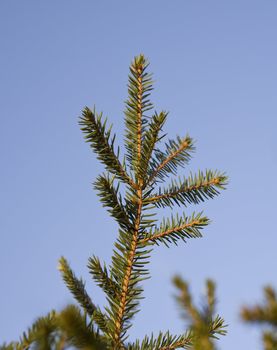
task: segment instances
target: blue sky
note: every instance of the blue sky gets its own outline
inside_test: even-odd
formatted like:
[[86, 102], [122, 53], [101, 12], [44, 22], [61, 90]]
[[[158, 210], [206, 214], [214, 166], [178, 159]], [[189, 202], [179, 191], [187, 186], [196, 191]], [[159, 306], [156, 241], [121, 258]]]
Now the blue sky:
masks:
[[131, 331], [131, 339], [154, 331], [170, 329], [174, 333], [182, 332], [184, 326], [173, 298], [172, 276], [177, 273], [189, 281], [196, 300], [201, 300], [205, 278], [214, 278], [218, 286], [218, 309], [229, 325], [229, 335], [218, 343], [220, 349], [246, 348], [261, 349], [258, 330], [241, 324], [239, 317], [240, 305], [261, 301], [263, 285], [270, 283], [277, 287], [276, 272], [276, 194], [275, 176], [277, 168], [276, 114], [277, 72], [276, 22], [277, 4], [275, 0], [191, 1], [186, 0], [164, 1], [31, 1], [2, 0], [0, 6], [0, 80], [1, 142], [0, 205], [1, 282], [0, 315], [1, 342], [16, 339], [36, 317], [54, 308], [59, 309], [73, 300], [60, 278], [57, 268], [57, 260], [62, 255], [66, 256], [76, 272], [87, 280], [87, 287], [96, 303], [103, 304], [103, 295], [90, 279], [86, 267], [88, 257], [94, 253], [109, 263], [117, 227], [99, 203], [91, 184], [102, 168], [82, 138], [77, 120], [84, 105], [94, 106], [108, 116], [118, 136], [118, 143], [122, 145], [123, 113], [129, 62], [136, 54], [143, 53], [149, 58], [155, 81], [153, 99], [157, 110], [164, 109], [170, 111], [166, 131], [170, 136], [190, 134], [196, 141], [197, 151], [191, 163], [190, 170], [210, 168], [226, 171], [231, 179], [228, 188], [223, 195], [196, 208], [205, 211], [213, 223], [205, 230], [203, 239], [190, 241], [177, 247], [155, 249], [150, 267], [152, 278], [145, 283], [145, 299]]

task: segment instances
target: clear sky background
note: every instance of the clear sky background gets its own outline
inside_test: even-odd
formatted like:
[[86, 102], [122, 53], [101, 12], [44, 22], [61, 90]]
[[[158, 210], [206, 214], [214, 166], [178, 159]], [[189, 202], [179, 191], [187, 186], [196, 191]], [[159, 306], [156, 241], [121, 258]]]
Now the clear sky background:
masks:
[[145, 282], [145, 299], [131, 331], [131, 339], [163, 329], [178, 333], [185, 329], [173, 297], [172, 276], [177, 273], [189, 281], [196, 299], [201, 300], [205, 278], [213, 278], [218, 284], [218, 311], [227, 320], [229, 334], [218, 343], [221, 349], [261, 349], [260, 334], [255, 328], [243, 325], [239, 319], [240, 305], [262, 301], [262, 285], [271, 283], [277, 288], [276, 265], [276, 199], [277, 143], [276, 139], [277, 47], [277, 2], [273, 0], [232, 0], [116, 1], [68, 0], [50, 1], [28, 0], [24, 1], [2, 0], [0, 4], [0, 113], [1, 119], [0, 138], [1, 162], [0, 185], [1, 273], [0, 304], [0, 341], [16, 339], [36, 317], [54, 308], [59, 309], [73, 300], [57, 272], [57, 260], [62, 255], [67, 257], [76, 273], [87, 279], [87, 287], [96, 303], [103, 304], [103, 295], [91, 280], [86, 267], [88, 257], [94, 253], [109, 263], [117, 227], [99, 203], [91, 184], [102, 168], [82, 138], [76, 121], [84, 105], [95, 106], [109, 117], [118, 136], [118, 143], [122, 145], [123, 113], [129, 62], [136, 54], [143, 53], [149, 58], [156, 83], [153, 97], [157, 110], [166, 109], [170, 112], [166, 129], [170, 137], [188, 134], [197, 140], [197, 150], [189, 170], [211, 168], [226, 171], [230, 177], [230, 185], [223, 195], [196, 208], [203, 209], [213, 222], [204, 232], [204, 238], [168, 249], [161, 247], [155, 249], [150, 267], [152, 278]]

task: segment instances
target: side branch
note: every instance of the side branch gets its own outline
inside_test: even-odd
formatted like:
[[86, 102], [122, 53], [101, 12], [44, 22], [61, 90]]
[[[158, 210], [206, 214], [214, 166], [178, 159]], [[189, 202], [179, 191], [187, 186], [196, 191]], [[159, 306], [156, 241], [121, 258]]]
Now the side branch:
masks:
[[163, 194], [152, 197], [149, 198], [148, 201], [153, 203], [163, 199], [175, 197], [180, 194], [183, 193], [187, 192], [187, 193], [192, 191], [202, 189], [218, 184], [219, 180], [218, 178], [217, 178], [210, 181], [207, 181], [199, 185], [190, 186], [186, 188], [180, 188], [179, 190]]
[[89, 296], [85, 289], [85, 285], [82, 279], [78, 279], [70, 267], [67, 261], [64, 257], [60, 257], [58, 269], [61, 271], [62, 277], [64, 281], [76, 300], [78, 301], [85, 311], [86, 312], [87, 312], [91, 317], [96, 309], [96, 307]]
[[129, 184], [132, 188], [136, 189], [137, 187], [131, 178], [126, 172], [123, 166], [118, 158], [119, 154], [115, 154], [114, 147], [115, 136], [113, 136], [110, 143], [111, 131], [111, 127], [106, 131], [106, 119], [102, 124], [102, 113], [97, 117], [95, 111], [92, 112], [87, 106], [83, 111], [83, 115], [80, 119], [79, 123], [82, 127], [81, 129], [85, 135], [85, 138], [88, 143], [90, 143], [91, 148], [96, 152], [98, 158], [105, 166], [108, 171], [115, 175], [124, 182]]
[[153, 242], [161, 238], [180, 231], [183, 231], [188, 228], [191, 227], [199, 226], [201, 224], [200, 220], [195, 220], [191, 222], [178, 227], [175, 227], [169, 230], [155, 234], [142, 240], [142, 243], [145, 243], [149, 241], [153, 241]]
[[155, 164], [160, 160], [160, 164], [151, 172], [147, 181], [147, 185], [150, 185], [155, 179], [157, 177], [162, 174], [162, 178], [165, 173], [175, 173], [176, 171], [177, 165], [182, 165], [188, 162], [191, 157], [189, 152], [194, 150], [192, 143], [192, 139], [187, 136], [184, 139], [177, 137], [177, 142], [170, 140], [169, 144], [167, 147], [166, 153], [157, 153]]
[[123, 229], [129, 229], [131, 225], [122, 201], [121, 196], [119, 192], [119, 185], [116, 187], [113, 186], [113, 180], [109, 178], [110, 177], [104, 174], [98, 176], [94, 184], [94, 187], [98, 192], [104, 207], [108, 207], [109, 212]]
[[184, 334], [180, 335], [173, 335], [168, 331], [165, 333], [160, 332], [155, 339], [153, 335], [150, 337], [146, 336], [142, 341], [137, 340], [135, 343], [129, 345], [127, 349], [130, 350], [142, 350], [140, 349], [149, 350], [172, 350], [181, 348], [186, 349], [191, 349], [193, 337], [193, 332], [188, 331]]
[[150, 233], [140, 242], [143, 244], [150, 242], [158, 244], [160, 242], [168, 245], [168, 243], [173, 243], [177, 244], [178, 239], [185, 241], [187, 240], [185, 239], [203, 237], [200, 231], [204, 226], [208, 225], [209, 221], [207, 217], [202, 217], [202, 213], [189, 217], [184, 216], [182, 219], [177, 216], [177, 219], [172, 218], [171, 221], [168, 219], [163, 221], [161, 225], [159, 230], [154, 231], [154, 233]]
[[118, 299], [120, 292], [120, 290], [118, 284], [110, 277], [107, 269], [105, 264], [102, 268], [100, 261], [96, 256], [93, 256], [89, 258], [88, 266], [89, 270], [97, 284], [101, 287], [108, 296], [113, 299]]
[[225, 189], [225, 186], [227, 182], [227, 177], [223, 174], [218, 173], [207, 170], [206, 173], [199, 172], [198, 176], [192, 175], [188, 178], [178, 183], [176, 181], [172, 181], [172, 184], [167, 188], [162, 190], [160, 189], [158, 193], [149, 198], [145, 199], [145, 203], [152, 203], [159, 207], [172, 206], [175, 204], [180, 205], [184, 205], [192, 203], [196, 204], [207, 199], [212, 198], [219, 194], [219, 190]]
[[[152, 117], [149, 123], [148, 129], [145, 131], [144, 136], [142, 148], [142, 152], [143, 156], [140, 162], [140, 177], [147, 180], [147, 174], [149, 171], [149, 164], [153, 151], [156, 146], [157, 142], [158, 142], [166, 135], [159, 135], [162, 130], [164, 124], [167, 116], [167, 112], [163, 111], [160, 113], [155, 113]], [[146, 184], [144, 184], [145, 189]]]
[[171, 344], [170, 345], [158, 348], [157, 350], [173, 350], [181, 348], [186, 349], [190, 349], [193, 343], [193, 335], [190, 335], [186, 337], [185, 338], [178, 341], [174, 342]]

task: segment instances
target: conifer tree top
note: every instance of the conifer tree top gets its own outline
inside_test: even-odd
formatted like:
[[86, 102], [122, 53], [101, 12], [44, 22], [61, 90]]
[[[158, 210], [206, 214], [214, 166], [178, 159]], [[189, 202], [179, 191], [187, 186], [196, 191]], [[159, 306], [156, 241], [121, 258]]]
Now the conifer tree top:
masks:
[[[78, 348], [102, 348], [118, 350], [124, 349], [135, 350], [158, 350], [187, 348], [200, 343], [195, 340], [200, 329], [205, 324], [205, 337], [210, 350], [212, 345], [211, 339], [223, 333], [224, 322], [219, 316], [215, 317], [211, 298], [214, 292], [213, 286], [208, 283], [208, 293], [209, 317], [199, 312], [198, 325], [183, 334], [177, 336], [170, 333], [160, 333], [157, 337], [147, 336], [140, 341], [130, 342], [128, 338], [128, 330], [132, 326], [135, 314], [139, 311], [140, 301], [143, 296], [143, 281], [149, 277], [148, 266], [152, 249], [161, 244], [168, 246], [202, 236], [203, 228], [209, 224], [209, 220], [201, 211], [188, 215], [185, 210], [182, 215], [173, 215], [158, 222], [154, 214], [161, 208], [179, 206], [186, 208], [216, 197], [227, 184], [227, 177], [221, 171], [203, 170], [196, 174], [175, 178], [181, 168], [187, 167], [195, 148], [193, 139], [187, 135], [178, 136], [161, 144], [165, 137], [163, 128], [168, 116], [167, 111], [155, 112], [150, 97], [153, 86], [152, 76], [148, 71], [148, 62], [143, 55], [136, 56], [130, 66], [128, 84], [128, 97], [125, 103], [125, 129], [124, 146], [120, 150], [115, 147], [115, 137], [105, 118], [94, 109], [84, 108], [80, 121], [80, 125], [86, 141], [105, 168], [105, 172], [96, 178], [94, 186], [103, 205], [118, 224], [118, 237], [115, 243], [111, 263], [108, 267], [95, 256], [89, 257], [88, 268], [93, 279], [105, 294], [108, 303], [105, 308], [100, 308], [86, 290], [84, 281], [76, 276], [65, 258], [61, 258], [59, 267], [64, 281], [81, 308], [71, 307], [52, 317], [48, 317], [54, 326], [49, 328], [50, 335], [53, 328], [58, 330], [58, 340]], [[189, 294], [185, 284], [179, 280], [176, 284], [186, 296], [184, 305], [191, 312], [196, 310], [188, 300]], [[18, 343], [19, 349], [28, 347], [28, 338], [32, 343], [32, 328], [25, 338], [23, 347]], [[71, 327], [74, 323], [75, 332]]]
[[[98, 313], [97, 319], [98, 325], [114, 349], [120, 349], [126, 346], [129, 328], [132, 324], [132, 319], [139, 309], [139, 303], [142, 293], [142, 281], [148, 277], [147, 265], [153, 245], [177, 243], [181, 240], [186, 241], [191, 238], [201, 237], [203, 228], [209, 223], [209, 219], [201, 213], [194, 213], [189, 216], [185, 213], [180, 216], [165, 218], [158, 224], [155, 218], [154, 208], [172, 207], [176, 204], [184, 207], [204, 201], [218, 195], [220, 190], [225, 188], [227, 178], [224, 173], [210, 170], [200, 171], [196, 174], [191, 174], [187, 177], [175, 179], [179, 168], [186, 167], [195, 149], [193, 140], [187, 135], [169, 139], [162, 147], [158, 146], [164, 138], [163, 127], [169, 114], [165, 111], [152, 112], [153, 106], [150, 97], [153, 86], [152, 75], [148, 71], [149, 61], [142, 55], [135, 57], [130, 66], [128, 84], [128, 96], [125, 106], [125, 135], [123, 155], [121, 160], [119, 150], [115, 152], [115, 137], [100, 113], [86, 107], [80, 120], [80, 124], [86, 140], [106, 168], [106, 173], [102, 174], [96, 179], [95, 186], [103, 204], [118, 223], [119, 227], [119, 235], [115, 244], [115, 248], [111, 266], [102, 266], [98, 258], [94, 257], [90, 259], [89, 267], [93, 277], [106, 294], [109, 305], [104, 313]], [[161, 187], [162, 183], [173, 176], [171, 183]], [[120, 184], [125, 186], [124, 199], [120, 190]], [[173, 346], [172, 339], [168, 336], [167, 346]]]

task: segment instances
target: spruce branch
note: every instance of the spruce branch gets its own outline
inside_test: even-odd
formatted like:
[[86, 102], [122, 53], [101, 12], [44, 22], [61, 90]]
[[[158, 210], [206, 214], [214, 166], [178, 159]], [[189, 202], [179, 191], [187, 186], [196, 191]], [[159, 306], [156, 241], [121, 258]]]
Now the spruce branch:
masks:
[[63, 350], [69, 348], [75, 347], [81, 350], [104, 350], [107, 348], [105, 340], [99, 336], [87, 322], [85, 314], [82, 314], [79, 308], [74, 305], [69, 305], [59, 313], [53, 311], [43, 317], [38, 318], [28, 330], [24, 332], [19, 341], [4, 346], [1, 350], [27, 350], [31, 349], [40, 350], [52, 350], [50, 349]]
[[160, 135], [160, 131], [161, 133], [162, 129], [167, 117], [168, 112], [167, 114], [164, 110], [162, 112], [158, 114], [157, 112], [154, 114], [149, 123], [149, 125], [146, 131], [145, 132], [143, 140], [142, 151], [143, 156], [141, 159], [141, 163], [139, 169], [141, 178], [146, 178], [147, 174], [149, 170], [149, 162], [151, 158], [154, 148], [156, 145], [165, 135]]
[[143, 55], [136, 56], [130, 66], [130, 70], [128, 86], [128, 98], [126, 102], [125, 115], [125, 124], [126, 128], [125, 137], [125, 145], [127, 152], [127, 159], [132, 169], [136, 174], [136, 178], [138, 178], [140, 171], [140, 166], [142, 155], [142, 142], [147, 122], [147, 118], [144, 113], [152, 108], [152, 104], [148, 98], [152, 89], [152, 77], [146, 70], [149, 64]]
[[95, 305], [88, 294], [85, 289], [85, 285], [82, 279], [78, 279], [70, 267], [67, 261], [64, 257], [60, 257], [58, 269], [61, 271], [62, 277], [68, 288], [78, 302], [82, 307], [85, 312], [92, 318], [100, 329], [104, 332], [107, 328], [107, 322], [106, 315], [101, 312], [100, 308]]
[[151, 167], [148, 178], [147, 182], [147, 186], [151, 185], [153, 182], [157, 182], [159, 180], [163, 181], [165, 177], [166, 177], [172, 174], [176, 175], [178, 166], [184, 167], [188, 162], [191, 158], [191, 154], [194, 150], [193, 141], [189, 136], [182, 138], [179, 137], [175, 140], [169, 140], [166, 144], [166, 150], [163, 152], [159, 150], [155, 151], [155, 156], [151, 162]]
[[108, 313], [104, 313], [100, 310], [99, 306], [95, 311], [92, 318], [92, 322], [93, 320], [106, 337], [105, 338], [108, 344], [112, 338], [111, 327], [111, 322], [109, 318]]
[[264, 303], [256, 305], [252, 307], [243, 307], [241, 311], [241, 316], [244, 321], [248, 323], [264, 325], [270, 328], [263, 332], [263, 341], [265, 350], [277, 350], [277, 294], [275, 290], [270, 286], [264, 287]]
[[110, 277], [107, 269], [105, 265], [102, 268], [100, 261], [97, 257], [93, 256], [89, 258], [88, 268], [90, 273], [92, 274], [93, 278], [96, 282], [103, 290], [109, 297], [109, 298], [116, 299], [119, 297], [120, 289], [116, 281], [115, 281]]
[[78, 349], [87, 350], [106, 350], [107, 346], [104, 341], [100, 338], [98, 334], [93, 331], [90, 327], [86, 320], [85, 315], [81, 314], [79, 308], [74, 305], [70, 305], [62, 311], [59, 316], [58, 322], [61, 329], [66, 335], [67, 342]]
[[192, 174], [187, 178], [178, 181], [172, 180], [171, 184], [166, 188], [159, 188], [158, 193], [153, 194], [149, 197], [145, 199], [144, 203], [153, 204], [158, 207], [165, 207], [167, 206], [172, 207], [176, 204], [179, 206], [183, 205], [187, 206], [189, 204], [198, 204], [208, 199], [212, 199], [220, 193], [219, 191], [225, 189], [227, 184], [228, 179], [226, 175], [217, 171], [207, 170], [204, 172], [199, 171], [198, 174], [192, 175]]
[[91, 299], [85, 289], [85, 285], [82, 279], [78, 279], [70, 267], [67, 261], [64, 257], [60, 257], [58, 269], [61, 271], [62, 277], [65, 283], [73, 295], [74, 297], [88, 314], [88, 315], [92, 316], [94, 312], [96, 309], [96, 307], [91, 300]]
[[105, 166], [108, 171], [113, 174], [119, 179], [133, 187], [135, 186], [133, 180], [129, 177], [119, 159], [119, 151], [115, 154], [114, 148], [115, 136], [111, 136], [111, 128], [106, 129], [106, 125], [107, 119], [102, 123], [102, 113], [99, 115], [97, 115], [94, 109], [93, 113], [88, 107], [85, 107], [79, 121], [79, 123], [84, 134], [86, 142], [90, 143], [91, 147], [97, 155], [97, 157]]
[[199, 309], [193, 302], [188, 283], [178, 276], [176, 276], [173, 281], [179, 292], [179, 294], [176, 299], [181, 308], [182, 316], [189, 321], [190, 329], [193, 335], [192, 342], [194, 350], [214, 350], [215, 348], [214, 340], [219, 338], [218, 336], [226, 335], [226, 325], [223, 319], [219, 315], [215, 315], [215, 285], [213, 281], [209, 280], [206, 281], [206, 304]]
[[94, 187], [98, 192], [100, 199], [104, 207], [109, 207], [110, 209], [108, 210], [112, 217], [114, 217], [122, 229], [128, 230], [130, 228], [130, 224], [128, 216], [125, 210], [123, 205], [121, 196], [119, 192], [119, 183], [116, 189], [113, 185], [113, 179], [111, 179], [106, 175], [99, 175], [94, 183]]
[[208, 318], [212, 318], [212, 316], [215, 312], [216, 301], [215, 292], [216, 286], [213, 280], [207, 279], [206, 284], [206, 290], [207, 308], [206, 313], [208, 316]]
[[155, 338], [153, 334], [150, 337], [146, 335], [142, 341], [137, 340], [136, 342], [128, 344], [127, 350], [172, 350], [181, 348], [184, 349], [191, 349], [193, 334], [189, 331], [182, 335], [176, 336], [178, 335], [172, 335], [168, 330], [166, 333], [160, 332], [156, 338]]
[[178, 239], [182, 239], [185, 243], [187, 239], [192, 238], [197, 238], [202, 237], [200, 230], [205, 226], [209, 224], [209, 219], [200, 213], [198, 214], [194, 214], [190, 217], [187, 217], [185, 214], [181, 217], [178, 216], [165, 219], [163, 221], [158, 229], [150, 230], [150, 232], [142, 239], [141, 243], [145, 243], [149, 242], [158, 244], [163, 242], [167, 247], [169, 243], [173, 243], [177, 244]]
[[253, 307], [243, 307], [241, 313], [242, 318], [247, 322], [263, 323], [267, 324], [272, 325], [277, 328], [277, 296], [275, 290], [270, 286], [264, 287], [264, 292], [265, 300], [263, 305], [257, 305]]
[[55, 311], [52, 311], [45, 316], [38, 318], [28, 330], [24, 332], [19, 341], [12, 344], [16, 350], [26, 350], [34, 347], [40, 350], [50, 350], [57, 340], [57, 337], [60, 337], [57, 319], [57, 315]]

